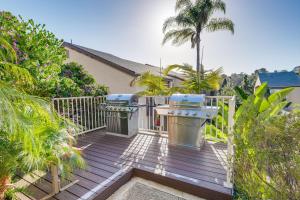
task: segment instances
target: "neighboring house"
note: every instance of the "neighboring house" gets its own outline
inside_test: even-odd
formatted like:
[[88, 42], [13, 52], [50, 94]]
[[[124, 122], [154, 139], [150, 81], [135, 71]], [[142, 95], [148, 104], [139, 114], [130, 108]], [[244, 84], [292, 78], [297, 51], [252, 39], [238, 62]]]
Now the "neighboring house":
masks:
[[[123, 59], [113, 55], [77, 45], [65, 42], [64, 41], [64, 46], [67, 51], [68, 58], [66, 62], [76, 62], [80, 64], [84, 67], [86, 71], [93, 75], [97, 83], [107, 85], [109, 88], [110, 93], [136, 93], [143, 90], [143, 88], [136, 86], [131, 86], [130, 84], [134, 78], [145, 72], [149, 71], [156, 75], [160, 75], [160, 68], [146, 64], [143, 64]], [[170, 87], [179, 85], [179, 84], [183, 79], [176, 73], [172, 72], [166, 79]]]
[[255, 88], [256, 88], [262, 84], [263, 82], [267, 82], [270, 93], [273, 93], [279, 90], [284, 88], [293, 87], [294, 89], [287, 97], [288, 101], [293, 103], [300, 104], [300, 76], [296, 74], [296, 73], [292, 71], [293, 72], [282, 72], [262, 73], [258, 73], [258, 76], [255, 84]]

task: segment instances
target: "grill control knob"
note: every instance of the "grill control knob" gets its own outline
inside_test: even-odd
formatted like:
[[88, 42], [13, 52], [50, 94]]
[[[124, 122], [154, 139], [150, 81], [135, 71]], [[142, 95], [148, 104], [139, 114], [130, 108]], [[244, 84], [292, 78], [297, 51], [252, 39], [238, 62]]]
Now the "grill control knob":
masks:
[[189, 112], [186, 112], [185, 115], [188, 116], [189, 114]]
[[193, 112], [193, 116], [197, 116], [197, 115], [196, 111], [194, 114]]

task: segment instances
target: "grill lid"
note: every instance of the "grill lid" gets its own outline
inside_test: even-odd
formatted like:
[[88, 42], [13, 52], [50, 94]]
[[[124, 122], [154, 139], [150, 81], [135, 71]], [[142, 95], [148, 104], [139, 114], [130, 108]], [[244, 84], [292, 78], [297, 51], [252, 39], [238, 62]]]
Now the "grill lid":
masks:
[[173, 94], [172, 96], [171, 94], [170, 100], [169, 102], [170, 106], [194, 106], [198, 107], [203, 106], [203, 105], [205, 101], [205, 95], [203, 94]]
[[111, 95], [107, 95], [107, 103], [112, 104], [110, 103], [117, 104], [124, 104], [129, 105], [136, 104], [138, 103], [138, 99], [137, 95], [133, 94], [109, 94]]

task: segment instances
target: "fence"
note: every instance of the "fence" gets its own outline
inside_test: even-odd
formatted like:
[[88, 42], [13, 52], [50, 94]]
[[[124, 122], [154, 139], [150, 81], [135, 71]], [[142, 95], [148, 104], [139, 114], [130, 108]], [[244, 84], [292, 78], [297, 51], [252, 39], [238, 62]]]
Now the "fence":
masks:
[[[206, 138], [216, 141], [222, 141], [226, 140], [229, 132], [229, 117], [228, 113], [230, 105], [229, 104], [230, 100], [234, 97], [228, 96], [206, 96], [204, 106], [214, 106], [219, 107], [218, 115], [212, 119], [208, 119], [206, 125], [205, 130], [205, 134]], [[155, 107], [169, 103], [169, 97], [161, 96], [149, 96], [145, 97], [139, 97], [139, 104], [146, 105], [139, 109], [139, 130], [144, 131], [156, 132], [160, 132], [167, 133], [168, 129], [167, 117], [160, 117], [156, 115], [155, 111]], [[158, 129], [162, 127], [162, 130]]]
[[[54, 98], [52, 103], [57, 112], [66, 119], [71, 120], [77, 127], [76, 135], [106, 127], [106, 113], [100, 109], [100, 104], [105, 102], [106, 97], [70, 97], [68, 98]], [[215, 106], [219, 108], [218, 115], [212, 119], [208, 119], [205, 125], [205, 137], [209, 140], [227, 142], [227, 180], [225, 185], [232, 188], [233, 169], [233, 155], [234, 151], [233, 146], [233, 126], [234, 122], [233, 119], [235, 108], [235, 98], [231, 96], [206, 96], [204, 106]], [[169, 97], [165, 96], [148, 96], [139, 98], [139, 104], [144, 106], [139, 107], [139, 117], [138, 121], [139, 127], [139, 131], [144, 131], [162, 133], [168, 133], [168, 118], [157, 116], [155, 112], [155, 108], [160, 105], [169, 104]]]
[[[227, 179], [224, 186], [232, 187], [233, 171], [233, 155], [234, 151], [233, 146], [233, 127], [234, 123], [233, 118], [235, 110], [235, 97], [231, 96], [206, 96], [204, 106], [211, 106], [218, 107], [218, 115], [211, 119], [208, 119], [205, 125], [205, 138], [216, 142], [221, 141], [227, 143]], [[161, 117], [156, 115], [155, 111], [155, 107], [165, 104], [169, 104], [169, 97], [163, 96], [149, 96], [145, 97], [139, 97], [139, 104], [144, 105], [139, 111], [139, 130], [144, 131], [164, 133], [168, 133], [168, 126], [167, 117]]]
[[69, 120], [74, 123], [77, 127], [75, 130], [76, 134], [80, 134], [102, 128], [104, 128], [106, 123], [105, 119], [105, 115], [104, 111], [100, 110], [100, 104], [105, 102], [105, 97], [70, 97], [66, 98], [56, 98], [52, 99], [52, 103], [54, 108], [65, 120]]

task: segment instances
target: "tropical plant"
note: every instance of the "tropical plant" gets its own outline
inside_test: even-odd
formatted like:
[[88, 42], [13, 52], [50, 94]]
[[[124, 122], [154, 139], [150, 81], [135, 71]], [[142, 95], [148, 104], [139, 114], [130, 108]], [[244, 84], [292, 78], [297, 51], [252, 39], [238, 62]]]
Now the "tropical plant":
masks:
[[226, 12], [226, 7], [225, 3], [221, 0], [195, 0], [194, 4], [191, 0], [176, 0], [175, 10], [179, 12], [176, 16], [166, 19], [163, 25], [163, 30], [164, 34], [163, 44], [172, 39], [172, 44], [180, 45], [188, 41], [191, 41], [191, 46], [192, 48], [196, 47], [197, 55], [197, 72], [203, 75], [199, 77], [203, 79], [204, 71], [203, 65], [200, 64], [200, 50], [201, 34], [203, 30], [207, 31], [212, 32], [219, 30], [228, 30], [234, 33], [234, 23], [230, 19], [224, 18], [212, 18], [213, 14], [217, 11]]
[[299, 137], [300, 121], [300, 114], [296, 112], [288, 114], [281, 114], [283, 109], [288, 103], [285, 99], [286, 95], [292, 91], [292, 88], [283, 89], [266, 97], [268, 84], [264, 83], [256, 90], [254, 94], [247, 97], [237, 111], [235, 115], [234, 140], [235, 146], [234, 171], [235, 176], [236, 198], [249, 199], [299, 199], [300, 195], [300, 187], [299, 183], [300, 171], [300, 159], [299, 155], [300, 149]]
[[[214, 91], [218, 90], [220, 87], [220, 83], [222, 79], [221, 75], [223, 71], [221, 67], [215, 70], [211, 70], [202, 72], [200, 74], [195, 71], [191, 65], [187, 64], [180, 65], [174, 64], [176, 65], [171, 65], [167, 67], [164, 71], [165, 76], [168, 73], [173, 70], [177, 70], [181, 73], [183, 74], [184, 80], [183, 82], [182, 80], [182, 91], [185, 93], [199, 93], [199, 91], [209, 90]], [[199, 76], [203, 77], [201, 78], [201, 80]]]
[[[225, 142], [227, 141], [228, 119], [228, 112], [229, 108], [227, 102], [218, 101], [218, 105], [219, 109], [217, 117], [212, 120], [212, 123], [207, 125], [206, 134], [207, 138]], [[236, 86], [233, 90], [234, 90], [234, 94], [232, 96], [236, 95], [240, 101], [236, 101], [236, 104], [237, 112], [239, 112], [239, 107], [251, 96], [256, 96], [256, 93], [252, 94], [247, 93], [247, 92], [240, 87]], [[293, 89], [290, 88], [283, 90], [277, 92], [270, 96], [271, 99], [275, 97], [280, 99], [275, 100], [277, 101], [275, 102], [283, 100], [286, 96], [286, 95]], [[265, 82], [261, 88], [264, 88], [263, 93], [264, 99], [264, 103], [266, 107], [271, 106], [271, 104], [267, 104], [266, 102], [271, 101], [268, 99], [268, 95], [269, 96], [266, 83]], [[222, 126], [223, 130], [216, 126], [218, 124], [222, 124]], [[289, 107], [290, 102], [286, 102], [288, 103], [284, 105]], [[259, 98], [257, 97], [256, 102]]]
[[138, 93], [139, 95], [144, 96], [165, 96], [170, 95], [176, 92], [180, 92], [181, 90], [181, 88], [177, 87], [169, 87], [168, 83], [167, 82], [167, 77], [164, 75], [163, 74], [165, 74], [163, 71], [162, 75], [162, 76], [155, 75], [148, 71], [133, 79], [131, 83], [131, 85], [137, 85], [143, 88], [145, 88], [146, 89]]
[[21, 172], [27, 172], [38, 169], [46, 169], [51, 165], [57, 165], [63, 173], [67, 173], [75, 167], [84, 167], [84, 162], [79, 151], [73, 147], [75, 140], [72, 135], [72, 130], [70, 124], [65, 123], [56, 113], [51, 107], [49, 102], [39, 97], [29, 95], [24, 92], [24, 85], [27, 87], [34, 87], [34, 79], [26, 69], [19, 66], [16, 53], [8, 42], [4, 38], [0, 36], [1, 55], [0, 62], [0, 167], [0, 199], [3, 199], [5, 193], [10, 186], [11, 178], [17, 170]]

